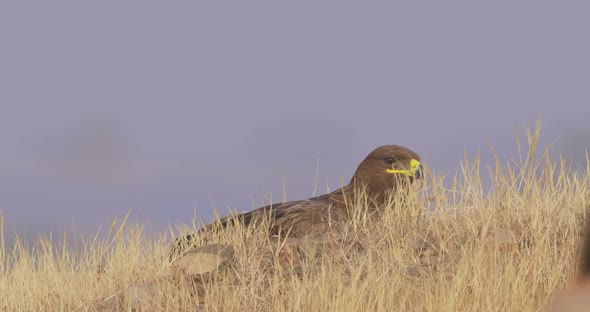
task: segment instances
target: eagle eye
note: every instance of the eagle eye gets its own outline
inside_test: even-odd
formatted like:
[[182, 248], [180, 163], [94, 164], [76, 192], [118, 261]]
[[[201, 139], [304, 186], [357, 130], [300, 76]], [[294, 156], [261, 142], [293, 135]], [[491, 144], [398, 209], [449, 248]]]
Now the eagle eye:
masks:
[[391, 164], [395, 163], [398, 159], [399, 158], [392, 156], [388, 156], [390, 157], [386, 157], [385, 160], [386, 163]]

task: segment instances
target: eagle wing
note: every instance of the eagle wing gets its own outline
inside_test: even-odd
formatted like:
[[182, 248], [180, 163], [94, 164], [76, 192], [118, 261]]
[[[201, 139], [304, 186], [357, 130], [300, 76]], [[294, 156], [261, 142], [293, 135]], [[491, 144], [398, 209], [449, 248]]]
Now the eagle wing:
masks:
[[216, 222], [206, 226], [199, 230], [199, 232], [208, 230], [217, 226], [224, 228], [233, 223], [240, 223], [247, 226], [255, 222], [263, 221], [265, 217], [270, 219], [271, 231], [275, 234], [282, 230], [288, 230], [293, 226], [295, 222], [310, 225], [314, 223], [320, 222], [328, 215], [331, 204], [330, 198], [332, 194], [323, 195], [303, 200], [299, 200], [273, 204], [261, 207], [248, 212], [233, 215], [222, 218]]
[[261, 207], [248, 212], [236, 214], [224, 217], [210, 224], [203, 226], [195, 233], [180, 237], [176, 239], [173, 245], [171, 253], [171, 257], [180, 253], [190, 247], [198, 236], [207, 232], [225, 228], [237, 223], [247, 226], [258, 222], [263, 223], [264, 218], [268, 218], [270, 227], [269, 230], [271, 234], [287, 233], [291, 236], [297, 236], [304, 235], [313, 226], [323, 222], [331, 217], [332, 197], [333, 193], [331, 193], [307, 199], [274, 204]]

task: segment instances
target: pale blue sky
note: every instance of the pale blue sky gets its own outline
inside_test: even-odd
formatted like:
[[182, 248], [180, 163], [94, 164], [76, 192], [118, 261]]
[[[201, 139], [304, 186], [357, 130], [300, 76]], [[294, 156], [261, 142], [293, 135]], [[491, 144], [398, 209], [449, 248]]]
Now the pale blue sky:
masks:
[[341, 2], [299, 1], [289, 4], [266, 1], [231, 2], [79, 1], [7, 1], [0, 3], [0, 204], [7, 230], [34, 235], [67, 228], [90, 234], [108, 219], [133, 209], [132, 218], [148, 224], [147, 231], [160, 232], [170, 224], [189, 222], [195, 206], [203, 218], [210, 219], [213, 204], [224, 213], [227, 205], [242, 211], [266, 203], [271, 195], [275, 201], [283, 198], [282, 181], [286, 178], [287, 199], [305, 198], [313, 194], [318, 158], [320, 192], [349, 179], [359, 161], [373, 148], [385, 144], [401, 144], [419, 152], [427, 166], [438, 172], [455, 172], [466, 148], [471, 154], [480, 148], [488, 160], [487, 138], [505, 158], [514, 156], [514, 130], [532, 126], [538, 114], [543, 117], [542, 142], [551, 143], [566, 156], [581, 160], [590, 141], [590, 54], [588, 2], [502, 1], [491, 4], [452, 1], [412, 4], [389, 2]]

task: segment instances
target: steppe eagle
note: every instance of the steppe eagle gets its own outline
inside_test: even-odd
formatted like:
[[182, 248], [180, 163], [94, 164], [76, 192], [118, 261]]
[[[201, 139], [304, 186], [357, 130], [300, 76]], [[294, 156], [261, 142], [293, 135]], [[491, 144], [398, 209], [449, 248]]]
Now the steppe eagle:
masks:
[[235, 222], [248, 225], [267, 217], [271, 235], [287, 234], [291, 237], [302, 237], [309, 233], [312, 227], [330, 222], [344, 221], [352, 215], [359, 194], [363, 194], [367, 208], [376, 211], [383, 206], [398, 192], [402, 191], [407, 192], [407, 185], [417, 179], [422, 178], [423, 174], [419, 156], [414, 152], [404, 147], [396, 145], [387, 145], [376, 148], [360, 163], [353, 176], [350, 183], [330, 193], [312, 198], [268, 205], [248, 212], [227, 216], [201, 228], [197, 233], [177, 238], [174, 243], [171, 254], [178, 254], [190, 246], [195, 237], [207, 231], [225, 228]]

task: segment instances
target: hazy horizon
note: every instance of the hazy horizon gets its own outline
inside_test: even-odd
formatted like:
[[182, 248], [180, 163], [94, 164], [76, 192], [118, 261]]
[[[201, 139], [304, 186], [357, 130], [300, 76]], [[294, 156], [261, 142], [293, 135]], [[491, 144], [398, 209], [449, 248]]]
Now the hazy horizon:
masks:
[[4, 216], [6, 234], [35, 235], [77, 228], [78, 233], [93, 233], [109, 219], [132, 210], [131, 220], [146, 223], [148, 233], [159, 233], [169, 226], [191, 222], [194, 207], [204, 220], [213, 219], [213, 206], [223, 214], [230, 208], [244, 210], [283, 198], [283, 180], [288, 201], [312, 196], [317, 178], [319, 194], [349, 180], [358, 163], [375, 147], [387, 144], [404, 145], [420, 154], [425, 165], [438, 173], [455, 173], [466, 150], [471, 157], [479, 150], [485, 163], [492, 160], [487, 143], [491, 142], [504, 160], [517, 157], [513, 131], [525, 132], [541, 115], [541, 146], [548, 146], [584, 167], [590, 140], [590, 74], [590, 43], [587, 39], [589, 2], [551, 4], [536, 2], [480, 4], [450, 1], [445, 4], [343, 3], [336, 5], [304, 1], [287, 4], [265, 2], [224, 4], [202, 3], [115, 2], [85, 3], [54, 1], [33, 4], [20, 2], [0, 3], [0, 37], [4, 43], [0, 56], [0, 144], [0, 209]]

